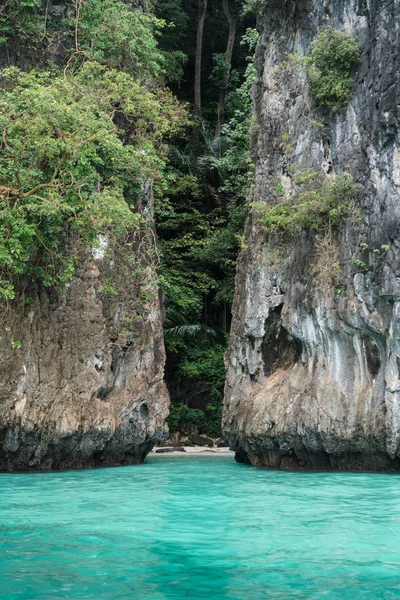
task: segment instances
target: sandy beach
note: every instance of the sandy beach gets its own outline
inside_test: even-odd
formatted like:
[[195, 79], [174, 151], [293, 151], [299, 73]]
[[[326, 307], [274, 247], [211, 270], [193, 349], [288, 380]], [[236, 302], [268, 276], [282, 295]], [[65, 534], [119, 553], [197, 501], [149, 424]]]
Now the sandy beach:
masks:
[[159, 452], [156, 451], [164, 450], [168, 447], [155, 448], [150, 452], [149, 456], [171, 457], [172, 456], [194, 456], [198, 455], [209, 456], [220, 456], [222, 455], [227, 456], [234, 457], [235, 453], [228, 448], [213, 448], [197, 446], [183, 446], [179, 447], [175, 450], [168, 448], [169, 451]]

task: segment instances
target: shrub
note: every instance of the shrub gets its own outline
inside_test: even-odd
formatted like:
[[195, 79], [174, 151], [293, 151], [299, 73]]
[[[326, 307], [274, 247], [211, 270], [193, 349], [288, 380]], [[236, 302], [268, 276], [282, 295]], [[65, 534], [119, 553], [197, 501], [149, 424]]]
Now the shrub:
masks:
[[355, 39], [348, 33], [329, 27], [322, 30], [311, 46], [311, 50], [307, 58], [307, 67], [310, 83], [311, 92], [319, 101], [329, 107], [342, 106], [349, 102], [353, 93], [353, 83], [351, 77], [351, 68], [359, 61], [360, 53], [359, 47]]
[[187, 424], [192, 424], [197, 426], [200, 433], [217, 437], [221, 435], [222, 402], [215, 402], [207, 404], [205, 411], [192, 408], [181, 402], [171, 404], [170, 413], [167, 419], [168, 426], [171, 431], [179, 431]]
[[[145, 80], [150, 77], [156, 77], [163, 73], [164, 57], [158, 46], [157, 37], [165, 24], [163, 20], [131, 8], [130, 4], [119, 0], [87, 0], [83, 3], [79, 16], [79, 48], [84, 57], [106, 65], [113, 68], [123, 69], [133, 74], [136, 79]], [[71, 23], [71, 30], [74, 29], [75, 14]]]
[[194, 409], [189, 407], [183, 403], [179, 403], [175, 404], [171, 404], [170, 411], [167, 421], [169, 427], [171, 431], [179, 431], [184, 424], [190, 423], [196, 425], [200, 428], [204, 427], [206, 417], [203, 411], [199, 409]]
[[40, 0], [9, 0], [1, 3], [0, 12], [0, 47], [5, 46], [10, 43], [20, 43], [27, 47], [33, 48], [40, 44], [43, 39], [45, 32], [45, 19], [43, 5]]
[[[353, 82], [351, 76], [351, 69], [359, 61], [360, 51], [356, 40], [348, 33], [329, 27], [322, 30], [315, 41], [310, 45], [308, 55], [302, 56], [298, 53], [289, 53], [275, 70], [278, 75], [299, 73], [300, 69], [305, 68], [309, 79], [311, 93], [322, 104], [329, 108], [344, 106], [350, 101], [353, 93]], [[319, 125], [318, 121], [313, 123]]]
[[303, 230], [325, 230], [338, 227], [343, 217], [348, 213], [350, 200], [356, 193], [359, 187], [348, 174], [339, 177], [334, 181], [314, 171], [303, 171], [295, 175], [294, 182], [298, 192], [292, 197], [286, 199], [276, 205], [270, 205], [260, 202], [252, 204], [260, 221], [267, 232], [286, 232], [293, 233]]

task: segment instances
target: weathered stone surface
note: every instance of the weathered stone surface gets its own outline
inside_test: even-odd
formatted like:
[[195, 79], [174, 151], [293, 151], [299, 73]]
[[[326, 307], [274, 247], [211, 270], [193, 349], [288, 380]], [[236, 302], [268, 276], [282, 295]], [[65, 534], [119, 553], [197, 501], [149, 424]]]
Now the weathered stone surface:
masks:
[[162, 447], [164, 448], [159, 448], [155, 450], [155, 453], [163, 453], [182, 452], [186, 452], [186, 451], [184, 447]]
[[[142, 233], [137, 233], [126, 246], [108, 257], [105, 239], [100, 247], [82, 256], [75, 276], [61, 297], [38, 287], [26, 288], [21, 285], [17, 299], [1, 313], [0, 345], [0, 470], [22, 470], [72, 468], [136, 463], [142, 461], [155, 444], [168, 436], [165, 419], [168, 414], [169, 398], [163, 378], [165, 357], [158, 295], [154, 283], [154, 275]], [[133, 264], [121, 258], [122, 250], [134, 258]], [[140, 265], [143, 274], [139, 276], [133, 273]], [[107, 290], [107, 281], [112, 283], [115, 292]]]
[[[246, 225], [246, 247], [239, 258], [231, 339], [227, 357], [227, 375], [223, 429], [239, 459], [253, 464], [285, 468], [301, 467], [347, 469], [400, 469], [400, 252], [399, 217], [400, 158], [398, 116], [400, 69], [399, 35], [400, 3], [396, 0], [383, 3], [378, 0], [315, 0], [311, 2], [265, 0], [259, 22], [261, 37], [257, 53], [258, 82], [255, 91], [256, 137], [254, 144], [256, 171], [255, 201], [276, 202], [272, 187], [279, 184], [290, 190], [291, 178], [290, 164], [297, 169], [313, 168], [333, 177], [347, 171], [362, 185], [359, 199], [337, 235], [322, 239], [318, 235], [302, 234], [289, 241], [272, 235], [266, 236], [252, 211]], [[284, 60], [286, 52], [305, 52], [321, 26], [329, 24], [350, 31], [360, 44], [361, 60], [354, 72], [355, 93], [347, 108], [333, 111], [327, 118], [310, 97], [305, 72], [298, 69], [291, 73], [280, 73], [274, 68]], [[314, 267], [320, 263], [328, 267], [324, 276]], [[365, 269], [356, 264], [355, 259], [367, 264]], [[318, 126], [314, 120], [324, 121], [325, 127]]]
[[198, 433], [193, 433], [188, 436], [189, 441], [198, 446], [206, 446], [213, 447], [214, 443], [212, 439], [208, 437], [203, 435], [199, 435]]
[[219, 438], [221, 439], [217, 440], [216, 447], [219, 448], [225, 448], [229, 447], [229, 444], [223, 438]]

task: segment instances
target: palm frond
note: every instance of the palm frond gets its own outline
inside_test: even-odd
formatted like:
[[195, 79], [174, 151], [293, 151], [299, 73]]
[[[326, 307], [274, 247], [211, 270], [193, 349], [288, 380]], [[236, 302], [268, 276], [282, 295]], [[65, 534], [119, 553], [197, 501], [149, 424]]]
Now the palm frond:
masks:
[[204, 333], [213, 337], [216, 337], [216, 331], [210, 327], [204, 325], [198, 324], [189, 324], [187, 325], [180, 325], [164, 329], [164, 337], [167, 338], [177, 337], [179, 338], [192, 337], [196, 337], [200, 333]]

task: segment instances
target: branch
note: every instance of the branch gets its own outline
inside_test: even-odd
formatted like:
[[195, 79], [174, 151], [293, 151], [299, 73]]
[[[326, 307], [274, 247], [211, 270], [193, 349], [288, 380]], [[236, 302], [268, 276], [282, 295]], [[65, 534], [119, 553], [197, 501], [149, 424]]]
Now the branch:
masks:
[[63, 72], [64, 73], [64, 77], [66, 77], [66, 73], [68, 69], [71, 62], [75, 55], [80, 54], [86, 55], [85, 54], [87, 53], [83, 50], [75, 50], [72, 54], [68, 60]]
[[45, 183], [43, 184], [39, 184], [34, 187], [30, 190], [29, 191], [22, 194], [23, 197], [27, 197], [30, 196], [39, 189], [47, 188], [52, 187], [50, 188], [55, 188], [59, 187], [58, 185], [51, 183]]
[[6, 9], [10, 4], [11, 0], [6, 0], [6, 3], [2, 6], [4, 7], [0, 8], [0, 15], [1, 17], [4, 13], [4, 12]]
[[14, 197], [19, 195], [19, 190], [15, 188], [11, 188], [4, 186], [0, 185], [0, 195], [4, 197], [8, 196], [14, 196]]

